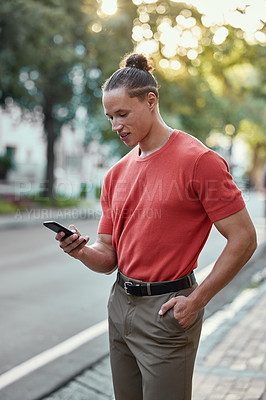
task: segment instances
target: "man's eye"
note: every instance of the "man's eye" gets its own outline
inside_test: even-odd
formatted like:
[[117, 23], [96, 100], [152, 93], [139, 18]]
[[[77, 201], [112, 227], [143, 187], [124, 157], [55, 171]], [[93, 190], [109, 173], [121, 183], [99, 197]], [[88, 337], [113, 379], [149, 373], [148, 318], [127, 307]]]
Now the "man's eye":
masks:
[[127, 114], [120, 114], [120, 117], [126, 117]]

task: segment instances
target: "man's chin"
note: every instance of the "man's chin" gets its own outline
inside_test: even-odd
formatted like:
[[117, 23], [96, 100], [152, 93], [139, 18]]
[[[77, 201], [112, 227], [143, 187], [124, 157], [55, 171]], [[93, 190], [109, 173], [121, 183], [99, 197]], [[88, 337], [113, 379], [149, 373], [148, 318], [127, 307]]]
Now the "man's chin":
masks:
[[138, 143], [128, 143], [124, 142], [125, 145], [130, 148], [134, 148]]

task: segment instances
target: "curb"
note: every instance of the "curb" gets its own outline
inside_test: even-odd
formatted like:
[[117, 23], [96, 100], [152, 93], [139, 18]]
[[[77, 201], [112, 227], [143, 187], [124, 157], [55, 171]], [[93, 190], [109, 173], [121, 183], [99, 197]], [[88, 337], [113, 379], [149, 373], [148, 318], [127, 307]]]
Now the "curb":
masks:
[[[75, 376], [66, 383], [62, 383], [62, 385], [43, 397], [37, 400], [72, 400], [73, 398], [83, 400], [114, 400], [112, 387], [109, 354], [98, 362], [87, 367], [82, 373]], [[197, 381], [201, 380], [199, 385], [211, 385], [204, 382], [214, 373], [214, 367], [204, 365], [205, 360], [212, 351], [216, 353], [216, 347], [221, 344], [230, 330], [238, 326], [244, 318], [255, 310], [256, 304], [266, 294], [266, 270], [264, 266], [263, 273], [254, 272], [246, 287], [253, 286], [253, 281], [258, 287], [249, 290], [254, 290], [253, 296], [245, 303], [231, 319], [227, 319], [204, 340], [200, 342], [195, 369], [195, 380], [194, 387], [199, 384]], [[224, 379], [226, 386], [229, 380], [246, 379], [250, 379], [251, 383], [260, 380], [264, 378], [265, 371], [248, 371], [246, 374], [241, 371], [234, 371], [233, 378], [231, 372], [224, 367], [217, 365], [215, 368], [215, 372], [219, 375], [219, 379]], [[263, 269], [266, 252], [266, 242], [259, 246], [259, 251], [252, 261], [252, 269]], [[234, 399], [237, 397], [213, 397], [215, 393], [215, 386], [210, 397], [204, 397], [204, 400], [221, 399]], [[260, 397], [256, 397], [248, 398], [248, 400], [266, 400], [266, 392], [260, 393]], [[231, 308], [229, 303], [216, 310], [217, 314]], [[238, 294], [233, 301], [237, 301], [244, 289], [239, 288]], [[198, 398], [195, 390], [195, 400], [201, 400], [201, 394]], [[210, 314], [210, 319], [212, 318], [212, 314]]]

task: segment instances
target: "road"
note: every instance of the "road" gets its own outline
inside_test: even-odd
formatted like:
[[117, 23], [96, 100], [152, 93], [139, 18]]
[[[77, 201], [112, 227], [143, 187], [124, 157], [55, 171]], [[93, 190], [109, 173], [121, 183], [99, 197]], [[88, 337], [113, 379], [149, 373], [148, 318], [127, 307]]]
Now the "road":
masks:
[[[101, 275], [90, 271], [79, 262], [65, 255], [58, 247], [52, 232], [45, 228], [41, 224], [37, 225], [14, 229], [6, 229], [0, 232], [1, 251], [0, 310], [1, 329], [0, 334], [0, 374], [4, 373], [48, 349], [52, 348], [88, 328], [106, 319], [107, 315], [106, 306], [110, 288], [115, 278], [114, 274], [110, 276]], [[55, 375], [51, 371], [64, 371], [69, 376], [104, 355], [108, 350], [107, 335], [102, 336], [88, 343], [76, 357], [72, 357], [71, 364], [67, 357], [59, 357], [53, 369], [50, 363], [46, 368], [46, 373]], [[213, 262], [225, 244], [225, 240], [214, 229], [200, 257], [198, 270]], [[258, 228], [260, 240], [263, 240], [263, 203], [260, 198], [253, 195], [247, 201], [248, 208]], [[75, 223], [83, 234], [89, 234], [93, 243], [96, 236], [98, 220], [80, 220]], [[32, 384], [35, 379], [40, 387], [47, 384], [47, 374], [42, 380], [42, 369], [35, 373], [33, 380], [28, 377]], [[21, 390], [20, 381], [25, 386], [23, 379], [9, 386], [10, 396], [3, 400], [16, 399], [13, 394], [12, 387], [16, 393]], [[34, 399], [37, 395], [30, 394], [27, 400]]]

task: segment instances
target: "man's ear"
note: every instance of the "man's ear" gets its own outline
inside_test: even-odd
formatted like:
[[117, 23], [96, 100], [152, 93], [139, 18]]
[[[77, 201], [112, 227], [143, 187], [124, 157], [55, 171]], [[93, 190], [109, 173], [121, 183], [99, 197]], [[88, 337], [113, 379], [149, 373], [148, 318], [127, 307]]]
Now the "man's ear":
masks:
[[147, 96], [146, 100], [151, 111], [156, 107], [158, 102], [157, 97], [153, 92], [149, 92], [147, 95]]

